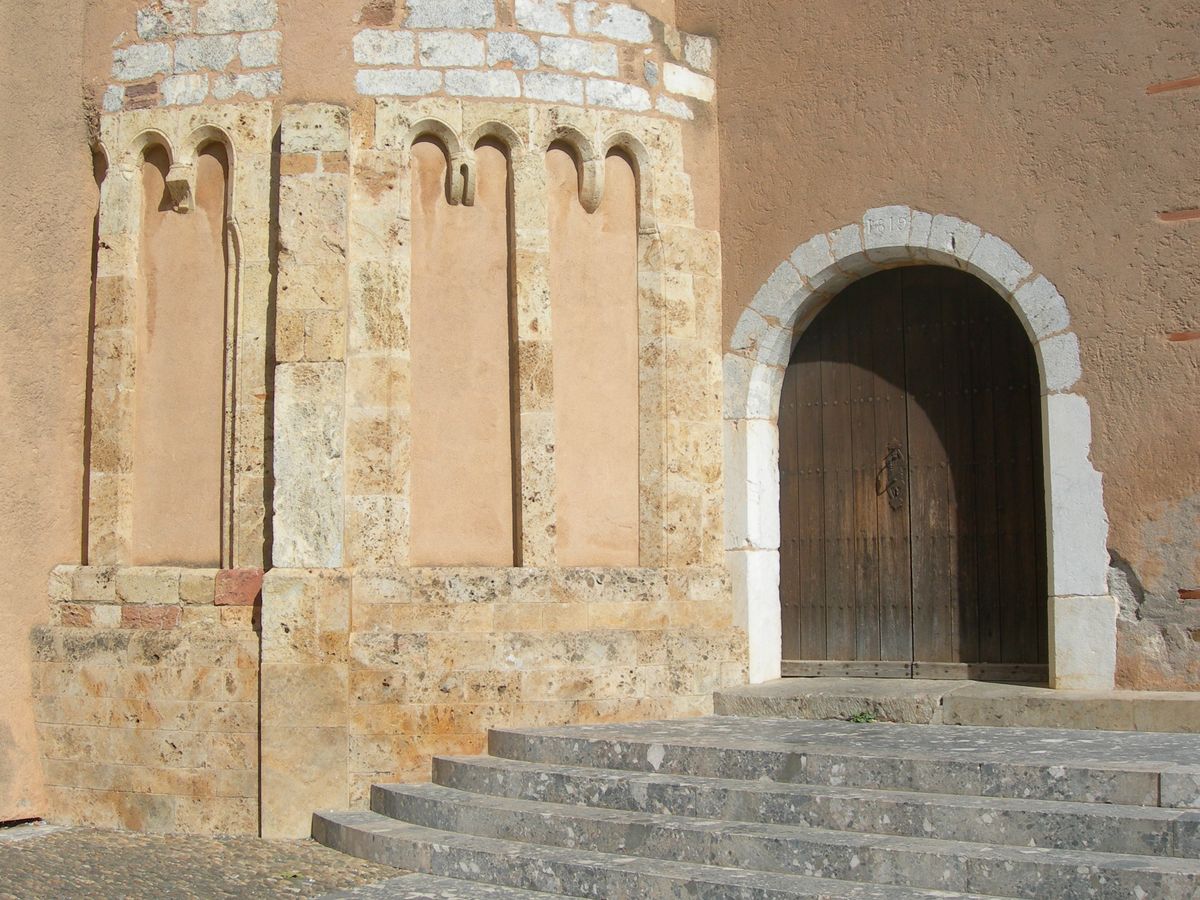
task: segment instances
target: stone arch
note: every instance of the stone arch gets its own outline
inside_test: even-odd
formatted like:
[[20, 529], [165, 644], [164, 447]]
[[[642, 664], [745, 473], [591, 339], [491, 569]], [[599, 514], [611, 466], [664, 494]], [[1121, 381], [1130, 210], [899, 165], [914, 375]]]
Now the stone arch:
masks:
[[1071, 329], [1068, 305], [1053, 285], [1004, 240], [958, 218], [895, 205], [868, 210], [862, 220], [810, 238], [777, 267], [740, 316], [724, 359], [726, 487], [726, 550], [733, 581], [737, 621], [749, 632], [751, 682], [761, 682], [780, 676], [778, 405], [793, 340], [824, 306], [851, 282], [880, 269], [915, 264], [955, 266], [980, 278], [1010, 304], [1034, 346], [1041, 386], [1049, 594], [1050, 678], [1054, 688], [1111, 690], [1115, 673], [1116, 603], [1108, 593], [1107, 518], [1103, 504], [1102, 479], [1090, 461], [1091, 416], [1087, 398], [1071, 391], [1082, 376], [1078, 338]]

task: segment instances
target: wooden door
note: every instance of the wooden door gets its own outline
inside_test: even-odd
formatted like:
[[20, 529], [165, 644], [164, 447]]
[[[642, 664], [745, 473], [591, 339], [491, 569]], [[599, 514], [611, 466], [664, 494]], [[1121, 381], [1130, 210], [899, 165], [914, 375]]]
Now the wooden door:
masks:
[[995, 293], [966, 273], [938, 267], [916, 267], [880, 273], [850, 286], [823, 311], [799, 339], [788, 368], [780, 408], [781, 532], [781, 591], [784, 657], [792, 674], [851, 674], [1041, 678], [1046, 657], [1044, 525], [1042, 519], [1040, 404], [1033, 351], [1015, 315]]

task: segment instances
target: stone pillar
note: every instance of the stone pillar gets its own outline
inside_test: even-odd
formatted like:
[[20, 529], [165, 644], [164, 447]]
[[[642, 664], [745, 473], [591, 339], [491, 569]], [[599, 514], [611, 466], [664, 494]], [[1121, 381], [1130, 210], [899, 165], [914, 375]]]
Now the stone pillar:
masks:
[[261, 686], [261, 828], [264, 838], [307, 837], [313, 809], [347, 806], [349, 579], [339, 571], [345, 563], [345, 510], [344, 487], [349, 175], [349, 111], [343, 107], [316, 103], [291, 106], [284, 111], [280, 168], [279, 289], [276, 336], [275, 421], [274, 565], [264, 581]]

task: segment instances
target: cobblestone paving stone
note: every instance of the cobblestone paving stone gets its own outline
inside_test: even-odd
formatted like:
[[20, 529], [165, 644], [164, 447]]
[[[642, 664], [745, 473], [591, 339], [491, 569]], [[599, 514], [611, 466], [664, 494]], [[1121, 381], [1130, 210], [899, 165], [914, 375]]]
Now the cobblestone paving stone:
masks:
[[272, 841], [240, 837], [202, 837], [178, 835], [150, 835], [82, 828], [29, 825], [0, 829], [0, 898], [26, 900], [145, 898], [316, 897], [396, 878], [399, 870], [352, 858], [309, 841]]

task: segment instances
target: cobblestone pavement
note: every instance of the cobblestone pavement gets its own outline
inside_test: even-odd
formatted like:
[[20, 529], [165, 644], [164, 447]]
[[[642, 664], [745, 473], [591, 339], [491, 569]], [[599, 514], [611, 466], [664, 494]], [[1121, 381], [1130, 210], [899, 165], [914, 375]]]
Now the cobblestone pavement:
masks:
[[0, 898], [26, 900], [145, 898], [313, 897], [396, 878], [399, 870], [358, 860], [308, 841], [270, 841], [252, 838], [147, 835], [82, 828], [29, 825], [0, 829]]

